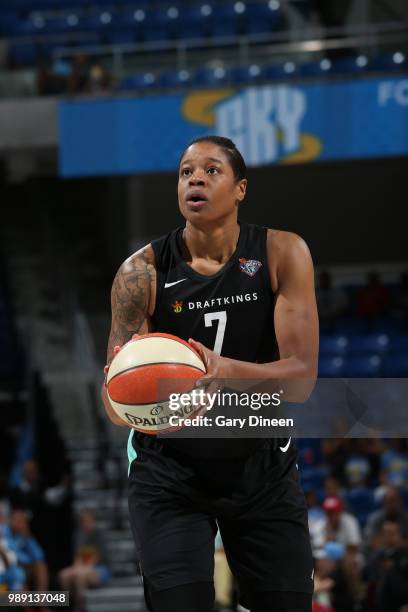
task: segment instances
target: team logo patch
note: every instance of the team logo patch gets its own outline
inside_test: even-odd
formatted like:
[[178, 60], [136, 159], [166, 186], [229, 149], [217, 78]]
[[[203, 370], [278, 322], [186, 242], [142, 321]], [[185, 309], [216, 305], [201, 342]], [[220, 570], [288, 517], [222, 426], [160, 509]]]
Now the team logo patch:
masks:
[[241, 271], [245, 273], [251, 277], [253, 277], [263, 264], [260, 261], [251, 259], [239, 258], [239, 266], [241, 270]]
[[174, 313], [178, 313], [182, 312], [183, 306], [183, 301], [177, 301], [170, 306], [173, 308]]

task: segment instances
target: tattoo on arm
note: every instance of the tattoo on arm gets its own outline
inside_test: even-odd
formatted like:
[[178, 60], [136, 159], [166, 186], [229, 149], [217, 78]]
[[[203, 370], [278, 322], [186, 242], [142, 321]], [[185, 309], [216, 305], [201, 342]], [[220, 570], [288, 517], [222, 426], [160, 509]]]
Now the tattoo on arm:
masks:
[[122, 345], [130, 339], [132, 335], [139, 332], [144, 333], [148, 331], [148, 313], [151, 285], [155, 271], [153, 264], [152, 256], [147, 248], [128, 259], [121, 267], [114, 280], [111, 294], [112, 316], [112, 323], [107, 352], [107, 363], [109, 364], [113, 357], [113, 350], [115, 345]]

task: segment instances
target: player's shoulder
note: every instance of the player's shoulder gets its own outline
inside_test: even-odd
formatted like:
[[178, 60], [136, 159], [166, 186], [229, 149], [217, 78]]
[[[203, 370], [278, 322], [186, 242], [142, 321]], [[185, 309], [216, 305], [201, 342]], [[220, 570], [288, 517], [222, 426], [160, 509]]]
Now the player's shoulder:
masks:
[[155, 269], [155, 255], [151, 243], [149, 243], [136, 251], [126, 258], [121, 265], [118, 271], [118, 274], [124, 274], [150, 272]]
[[311, 255], [308, 246], [303, 238], [296, 233], [277, 229], [268, 228], [267, 233], [267, 246], [268, 256], [276, 262], [282, 258], [299, 255]]

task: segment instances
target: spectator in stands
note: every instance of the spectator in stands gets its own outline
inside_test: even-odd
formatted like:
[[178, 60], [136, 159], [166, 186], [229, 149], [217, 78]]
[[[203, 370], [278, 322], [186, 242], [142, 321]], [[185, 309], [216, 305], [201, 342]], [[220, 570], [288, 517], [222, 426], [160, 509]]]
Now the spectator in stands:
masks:
[[333, 496], [343, 498], [344, 494], [344, 490], [339, 480], [331, 475], [325, 478], [324, 483], [324, 489], [325, 497], [331, 497]]
[[319, 281], [316, 293], [319, 317], [322, 321], [329, 322], [333, 322], [338, 317], [345, 314], [349, 307], [349, 300], [345, 291], [340, 288], [333, 288], [331, 275], [326, 271], [322, 271], [319, 277]]
[[344, 511], [344, 505], [342, 500], [338, 497], [327, 497], [323, 502], [322, 507], [326, 515], [326, 519], [323, 527], [324, 531], [324, 541], [335, 541], [341, 543], [344, 547], [347, 553], [357, 554], [362, 541], [359, 525], [357, 519], [352, 515]]
[[344, 468], [345, 478], [346, 476], [346, 482], [349, 487], [364, 487], [367, 485], [371, 470], [369, 461], [364, 455], [355, 453], [350, 456], [346, 461]]
[[13, 510], [11, 520], [11, 529], [16, 552], [19, 565], [23, 567], [26, 573], [27, 579], [27, 586], [34, 590], [48, 590], [49, 579], [48, 574], [48, 568], [45, 562], [44, 553], [41, 547], [37, 541], [32, 535], [30, 529], [28, 515], [25, 510]]
[[386, 572], [379, 596], [380, 604], [379, 608], [381, 612], [406, 612], [408, 605], [408, 547], [399, 547], [394, 554], [391, 561], [391, 566]]
[[314, 553], [315, 564], [313, 606], [313, 612], [327, 612], [330, 610], [337, 612], [350, 612], [353, 608], [353, 599], [351, 590], [343, 567], [342, 560], [344, 556], [344, 547], [339, 542], [327, 542], [324, 547]]
[[89, 74], [88, 91], [93, 94], [103, 94], [109, 92], [110, 86], [110, 76], [105, 66], [101, 64], [93, 64], [90, 69]]
[[28, 510], [34, 515], [38, 513], [41, 509], [43, 493], [37, 461], [33, 459], [29, 459], [22, 465], [22, 474], [20, 483], [10, 491], [10, 499], [13, 507], [24, 508]]
[[82, 610], [84, 605], [84, 598], [85, 592], [88, 588], [100, 586], [106, 583], [110, 578], [110, 571], [108, 567], [107, 556], [105, 542], [103, 535], [96, 526], [95, 516], [92, 511], [86, 510], [80, 514], [80, 526], [76, 536], [75, 555], [74, 564], [62, 570], [59, 574], [59, 578], [62, 590], [69, 590], [73, 597], [78, 610]]
[[408, 513], [403, 506], [399, 490], [395, 487], [390, 486], [387, 490], [383, 499], [383, 508], [372, 513], [368, 518], [365, 530], [365, 538], [369, 547], [376, 549], [381, 545], [381, 539], [380, 535], [385, 521], [390, 521], [397, 522], [400, 527], [401, 537], [408, 542]]
[[342, 484], [345, 484], [344, 466], [349, 456], [350, 440], [342, 438], [330, 438], [322, 440], [322, 451], [324, 460], [328, 465], [330, 469], [330, 474]]
[[78, 53], [73, 57], [72, 64], [72, 71], [69, 77], [68, 88], [68, 92], [72, 94], [80, 93], [84, 93], [87, 89], [89, 80], [89, 61], [87, 56], [82, 53]]
[[27, 510], [30, 516], [31, 524], [31, 528], [35, 537], [42, 542], [44, 532], [48, 529], [44, 521], [44, 512], [46, 505], [44, 494], [44, 487], [41, 479], [37, 461], [33, 459], [29, 459], [23, 464], [21, 480], [17, 487], [13, 488], [10, 492], [9, 497], [13, 508], [23, 509]]
[[25, 580], [25, 575], [23, 569], [18, 566], [16, 552], [11, 530], [8, 523], [8, 503], [1, 501], [0, 504], [0, 592], [3, 590], [18, 590], [23, 587]]
[[308, 523], [312, 546], [313, 551], [320, 549], [324, 544], [324, 534], [325, 514], [319, 505], [317, 499], [316, 492], [312, 489], [305, 486], [304, 489], [306, 501], [308, 509]]
[[366, 285], [359, 290], [356, 297], [356, 309], [357, 315], [363, 318], [372, 320], [385, 314], [388, 309], [390, 301], [390, 295], [388, 290], [381, 282], [380, 275], [376, 272], [371, 272], [368, 276]]
[[395, 556], [397, 552], [402, 546], [403, 542], [401, 536], [400, 524], [396, 521], [387, 520], [383, 523], [379, 538], [379, 547], [369, 556], [366, 569], [366, 576], [368, 584], [368, 602], [370, 607], [378, 607], [380, 595], [386, 573], [393, 565]]
[[58, 59], [53, 62], [52, 67], [41, 67], [38, 72], [37, 82], [40, 95], [59, 95], [67, 93], [69, 85], [69, 80], [72, 74], [72, 65], [68, 60]]
[[408, 453], [406, 449], [406, 440], [396, 438], [389, 441], [390, 447], [382, 453], [381, 462], [381, 480], [382, 484], [400, 487], [408, 487]]

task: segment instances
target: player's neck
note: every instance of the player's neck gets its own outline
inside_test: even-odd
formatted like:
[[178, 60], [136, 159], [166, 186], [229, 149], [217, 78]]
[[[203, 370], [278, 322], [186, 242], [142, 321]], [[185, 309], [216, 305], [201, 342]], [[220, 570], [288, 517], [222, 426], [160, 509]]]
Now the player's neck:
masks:
[[240, 230], [236, 217], [226, 220], [219, 224], [206, 228], [199, 228], [187, 222], [183, 234], [183, 240], [187, 251], [186, 255], [192, 260], [197, 259], [203, 259], [216, 262], [222, 264], [228, 261], [236, 249]]

